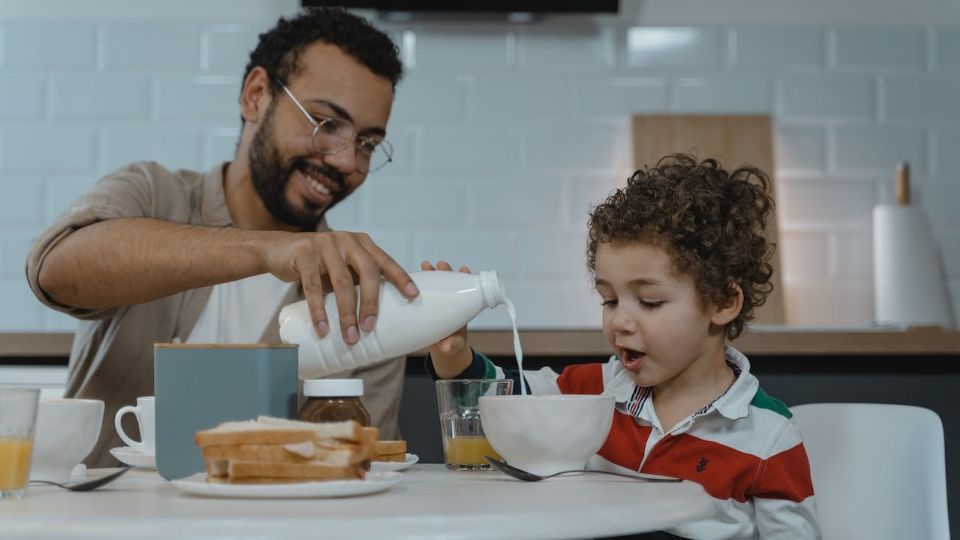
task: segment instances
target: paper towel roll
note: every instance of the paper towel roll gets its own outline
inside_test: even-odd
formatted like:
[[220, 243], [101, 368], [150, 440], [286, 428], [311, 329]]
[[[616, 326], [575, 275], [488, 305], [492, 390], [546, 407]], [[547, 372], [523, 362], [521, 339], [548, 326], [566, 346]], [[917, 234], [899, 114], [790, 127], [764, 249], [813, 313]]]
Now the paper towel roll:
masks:
[[915, 206], [881, 205], [875, 207], [873, 215], [874, 255], [875, 319], [882, 324], [919, 325], [934, 325], [946, 328], [954, 328], [954, 319], [949, 292], [940, 254], [928, 220], [922, 208]]

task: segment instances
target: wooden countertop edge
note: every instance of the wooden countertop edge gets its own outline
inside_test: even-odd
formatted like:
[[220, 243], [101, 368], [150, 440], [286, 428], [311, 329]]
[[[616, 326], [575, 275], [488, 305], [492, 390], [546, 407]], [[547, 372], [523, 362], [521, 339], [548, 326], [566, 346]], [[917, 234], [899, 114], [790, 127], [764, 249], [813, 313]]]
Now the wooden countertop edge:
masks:
[[[812, 330], [747, 332], [732, 343], [745, 354], [797, 356], [928, 354], [937, 355], [960, 355], [960, 331], [942, 331], [934, 329], [912, 329], [899, 331], [822, 331]], [[610, 354], [609, 346], [599, 330], [532, 330], [519, 332], [525, 355], [565, 357], [586, 356], [604, 357]], [[0, 357], [57, 357], [69, 355], [73, 337], [73, 333], [0, 333]], [[489, 355], [513, 356], [512, 332], [498, 330], [484, 331], [472, 331], [470, 337], [471, 345], [477, 350]]]

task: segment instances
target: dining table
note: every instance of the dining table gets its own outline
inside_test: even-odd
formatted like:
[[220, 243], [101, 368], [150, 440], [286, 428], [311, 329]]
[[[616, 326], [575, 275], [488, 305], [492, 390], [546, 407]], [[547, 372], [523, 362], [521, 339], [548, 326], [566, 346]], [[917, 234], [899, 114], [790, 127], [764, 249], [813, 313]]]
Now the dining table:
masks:
[[[442, 464], [419, 464], [392, 475], [401, 475], [399, 482], [378, 493], [333, 498], [225, 498], [190, 494], [150, 469], [133, 469], [115, 481], [91, 492], [72, 492], [53, 486], [30, 485], [25, 498], [0, 500], [0, 538], [62, 539], [122, 539], [150, 540], [229, 538], [236, 539], [305, 538], [486, 540], [491, 539], [579, 539], [623, 535], [663, 529], [714, 515], [713, 499], [698, 484], [686, 481], [662, 483], [590, 473], [557, 477], [537, 482], [524, 482], [495, 471], [451, 471]], [[94, 469], [86, 472], [90, 477], [107, 471]]]

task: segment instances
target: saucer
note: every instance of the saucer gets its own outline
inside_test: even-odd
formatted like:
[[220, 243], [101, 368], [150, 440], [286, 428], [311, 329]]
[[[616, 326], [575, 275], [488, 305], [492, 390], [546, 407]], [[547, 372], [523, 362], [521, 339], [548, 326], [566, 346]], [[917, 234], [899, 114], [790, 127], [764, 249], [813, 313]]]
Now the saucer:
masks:
[[156, 469], [154, 454], [146, 454], [129, 447], [117, 447], [109, 450], [110, 454], [123, 463], [137, 468]]
[[385, 462], [371, 461], [370, 472], [376, 472], [399, 471], [409, 468], [420, 460], [416, 454], [406, 453], [404, 462]]

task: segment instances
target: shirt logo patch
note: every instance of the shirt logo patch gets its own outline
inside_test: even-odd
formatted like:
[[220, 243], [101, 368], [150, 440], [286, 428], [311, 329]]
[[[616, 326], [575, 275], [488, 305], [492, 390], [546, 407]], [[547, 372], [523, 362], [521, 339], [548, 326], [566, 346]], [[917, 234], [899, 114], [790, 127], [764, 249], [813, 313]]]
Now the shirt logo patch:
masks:
[[696, 466], [696, 469], [697, 473], [702, 473], [706, 468], [709, 462], [708, 458], [702, 457], [701, 457]]

